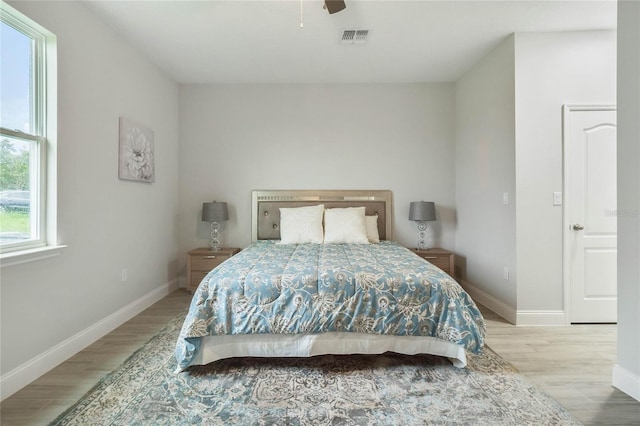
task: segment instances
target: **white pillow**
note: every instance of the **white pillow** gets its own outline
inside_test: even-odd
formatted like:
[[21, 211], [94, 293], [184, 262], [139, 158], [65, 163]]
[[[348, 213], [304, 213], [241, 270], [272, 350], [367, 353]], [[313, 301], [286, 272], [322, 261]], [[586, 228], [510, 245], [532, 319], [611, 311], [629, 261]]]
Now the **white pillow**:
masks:
[[366, 244], [370, 243], [367, 237], [365, 215], [365, 207], [355, 207], [353, 208], [334, 208], [325, 210], [325, 227], [324, 244], [330, 244], [351, 243]]
[[314, 243], [321, 244], [323, 241], [323, 228], [322, 224], [324, 208], [324, 204], [315, 206], [292, 208], [280, 208], [280, 228], [281, 244], [291, 244]]
[[378, 218], [377, 214], [373, 216], [365, 216], [366, 224], [366, 229], [368, 241], [371, 243], [379, 243], [380, 241], [378, 228], [377, 224]]

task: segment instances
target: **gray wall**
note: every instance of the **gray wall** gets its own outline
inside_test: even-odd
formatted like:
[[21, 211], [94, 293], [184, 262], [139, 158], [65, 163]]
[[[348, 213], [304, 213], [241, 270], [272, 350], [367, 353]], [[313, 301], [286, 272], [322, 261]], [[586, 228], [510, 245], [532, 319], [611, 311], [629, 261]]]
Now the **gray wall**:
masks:
[[[514, 309], [516, 305], [515, 212], [516, 199], [515, 186], [515, 99], [514, 36], [510, 37], [464, 75], [456, 84], [456, 206], [458, 221], [456, 233], [456, 252], [465, 265], [463, 279], [480, 290]], [[505, 267], [509, 269], [509, 279], [505, 280], [503, 272]], [[504, 204], [504, 193], [508, 194], [508, 204]]]
[[455, 228], [454, 197], [453, 83], [436, 84], [356, 85], [184, 85], [180, 91], [180, 211], [179, 216], [181, 253], [207, 244], [209, 224], [200, 222], [201, 203], [215, 199], [228, 202], [230, 219], [222, 236], [222, 245], [244, 247], [250, 243], [251, 189], [388, 189], [394, 192], [394, 239], [410, 246], [416, 245], [416, 225], [408, 220], [409, 202], [417, 200], [435, 201], [439, 219], [432, 227], [435, 244], [453, 249]]
[[517, 311], [544, 312], [563, 311], [562, 206], [553, 206], [553, 192], [563, 192], [562, 105], [567, 104], [595, 104], [614, 105], [616, 101], [616, 33], [612, 31], [565, 33], [520, 33], [515, 35], [516, 115], [516, 218], [518, 286]]
[[[616, 104], [616, 33], [611, 31], [566, 33], [519, 33], [509, 38], [464, 75], [456, 84], [456, 205], [459, 223], [456, 233], [456, 249], [466, 264], [465, 280], [470, 284], [472, 294], [510, 320], [522, 324], [565, 324], [562, 240], [562, 206], [553, 206], [553, 192], [563, 192], [562, 106], [566, 104]], [[502, 204], [504, 192], [509, 192], [509, 205]], [[505, 266], [509, 271], [508, 279], [503, 278]]]
[[636, 2], [618, 2], [618, 9], [618, 145], [618, 209], [619, 213], [618, 220], [618, 323], [617, 364], [614, 370], [614, 385], [640, 400], [640, 76], [640, 4]]
[[[58, 36], [58, 81], [57, 190], [59, 243], [68, 245], [61, 255], [50, 259], [1, 268], [1, 303], [2, 375], [43, 353], [157, 288], [176, 279], [178, 254], [176, 225], [178, 178], [178, 86], [100, 21], [80, 2], [18, 2], [10, 4]], [[118, 119], [122, 114], [153, 129], [155, 136], [156, 182], [151, 185], [118, 180]], [[121, 283], [122, 268], [128, 268], [128, 281]]]

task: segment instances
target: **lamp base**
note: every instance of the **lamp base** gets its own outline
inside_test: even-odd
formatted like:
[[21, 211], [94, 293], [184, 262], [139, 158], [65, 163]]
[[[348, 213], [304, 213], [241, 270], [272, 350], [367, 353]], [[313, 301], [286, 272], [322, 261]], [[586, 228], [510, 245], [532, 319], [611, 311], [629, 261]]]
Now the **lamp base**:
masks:
[[210, 243], [209, 248], [213, 251], [219, 251], [220, 249], [219, 232], [220, 225], [216, 222], [212, 222], [211, 224], [211, 228]]
[[429, 248], [426, 243], [425, 240], [426, 232], [428, 228], [426, 223], [422, 221], [421, 220], [418, 224], [418, 245], [417, 249], [420, 250], [425, 250]]

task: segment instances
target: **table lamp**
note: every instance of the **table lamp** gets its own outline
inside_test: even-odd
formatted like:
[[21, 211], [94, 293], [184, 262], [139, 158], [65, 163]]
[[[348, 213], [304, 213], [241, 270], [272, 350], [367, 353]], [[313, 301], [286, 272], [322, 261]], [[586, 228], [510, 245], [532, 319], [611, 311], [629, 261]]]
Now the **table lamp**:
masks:
[[427, 248], [425, 242], [425, 234], [427, 227], [426, 221], [432, 221], [436, 220], [435, 206], [434, 202], [420, 201], [410, 203], [409, 220], [418, 222], [418, 249], [422, 250]]
[[215, 251], [219, 250], [220, 246], [219, 236], [220, 234], [220, 222], [228, 220], [229, 216], [226, 202], [218, 202], [215, 201], [203, 203], [202, 210], [202, 221], [211, 222], [210, 248]]

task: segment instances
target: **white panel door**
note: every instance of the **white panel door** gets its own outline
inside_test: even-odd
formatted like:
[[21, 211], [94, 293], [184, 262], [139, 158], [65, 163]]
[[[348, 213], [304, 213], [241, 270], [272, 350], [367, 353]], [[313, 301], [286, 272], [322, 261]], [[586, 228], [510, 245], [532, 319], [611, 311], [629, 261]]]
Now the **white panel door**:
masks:
[[617, 214], [616, 171], [616, 111], [612, 109], [605, 110], [573, 109], [569, 113], [569, 136], [565, 150], [565, 160], [568, 197], [567, 214], [570, 261], [570, 319], [572, 323], [591, 322], [617, 322]]

